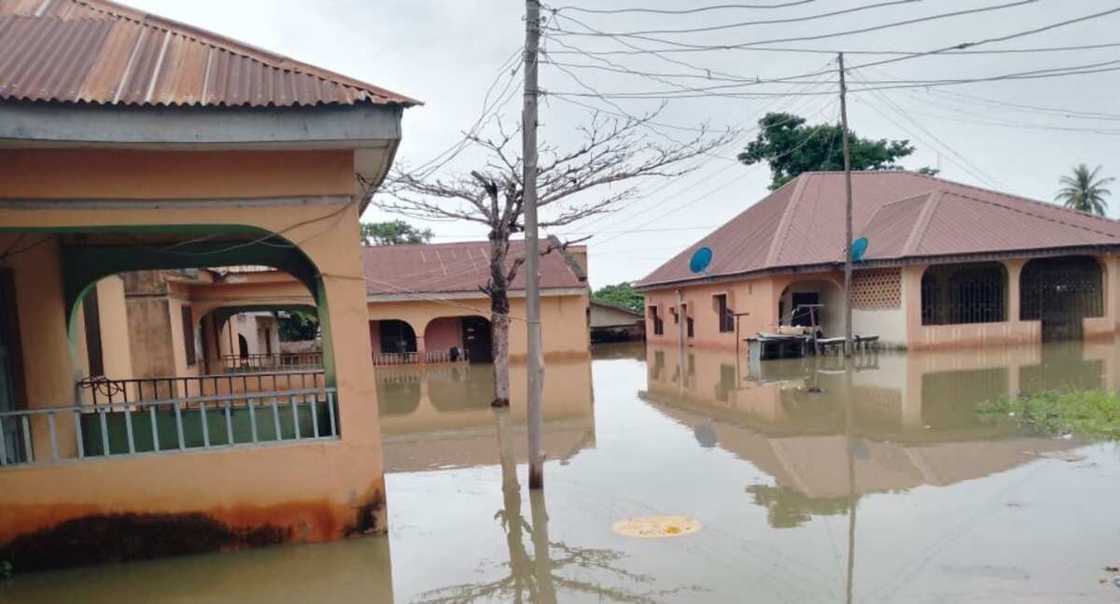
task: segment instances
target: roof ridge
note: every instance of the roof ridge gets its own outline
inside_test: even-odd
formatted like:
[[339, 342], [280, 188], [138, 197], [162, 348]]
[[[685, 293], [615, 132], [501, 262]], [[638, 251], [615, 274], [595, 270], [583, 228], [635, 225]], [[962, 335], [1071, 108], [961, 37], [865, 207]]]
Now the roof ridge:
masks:
[[923, 194], [927, 197], [923, 203], [922, 209], [905, 242], [902, 251], [901, 256], [905, 257], [911, 255], [916, 250], [923, 239], [932, 217], [940, 203], [944, 192], [940, 189], [934, 189], [936, 190]]
[[[272, 68], [297, 73], [351, 88], [368, 91], [387, 97], [398, 97], [421, 106], [423, 102], [363, 81], [234, 39], [203, 28], [115, 3], [109, 0], [66, 0], [85, 7], [90, 10], [135, 23], [139, 26], [160, 29], [185, 37], [207, 46], [220, 49]], [[57, 17], [41, 17], [25, 15], [34, 18], [53, 18], [61, 20], [80, 20]], [[87, 20], [97, 20], [91, 17]]]
[[[1120, 224], [1120, 220], [1113, 219], [1108, 217], [1095, 215], [1020, 195], [974, 185], [917, 172], [905, 172], [912, 175], [939, 182], [948, 183], [960, 187], [1015, 199], [1032, 204], [1059, 211], [1114, 224]], [[971, 199], [976, 199], [968, 196], [962, 195]]]
[[[983, 203], [1033, 217], [1041, 220], [1058, 224], [1112, 238], [1120, 238], [1120, 235], [1115, 234], [1052, 218], [1036, 213], [1027, 211], [1013, 206], [965, 194], [948, 191], [948, 193], [974, 202]], [[1061, 209], [1038, 201], [1033, 203], [1040, 204], [1057, 209]], [[1032, 201], [1028, 199], [1021, 199], [1024, 201]], [[1084, 213], [1076, 212], [1080, 215], [1085, 215]]]
[[[795, 179], [796, 183], [790, 197], [783, 211], [782, 216], [778, 224], [765, 259], [764, 264], [774, 264], [784, 248], [792, 220], [793, 209], [800, 200], [810, 176], [802, 173]], [[789, 184], [788, 182], [771, 194], [776, 193]]]

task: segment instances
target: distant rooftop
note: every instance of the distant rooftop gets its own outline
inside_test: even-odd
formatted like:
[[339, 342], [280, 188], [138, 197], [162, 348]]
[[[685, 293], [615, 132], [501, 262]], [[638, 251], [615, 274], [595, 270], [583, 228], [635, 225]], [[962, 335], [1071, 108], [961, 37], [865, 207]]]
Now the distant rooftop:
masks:
[[103, 0], [4, 0], [0, 2], [0, 100], [135, 105], [257, 107], [375, 104], [417, 105], [418, 101], [355, 79], [278, 55], [198, 28]]
[[[883, 265], [908, 259], [993, 254], [1120, 245], [1120, 223], [1047, 203], [905, 171], [853, 172], [853, 236], [869, 239], [864, 262]], [[796, 178], [753, 205], [646, 276], [634, 286], [652, 288], [708, 278], [840, 264], [844, 261], [845, 195], [843, 172], [808, 172]], [[687, 266], [694, 252], [705, 245], [713, 250], [713, 260], [703, 276], [694, 275]]]
[[[433, 244], [417, 244], [370, 246], [363, 247], [363, 258], [367, 295], [431, 294], [466, 293], [478, 294], [489, 278], [489, 241]], [[579, 276], [562, 252], [554, 251], [540, 258], [540, 285], [542, 289], [580, 289], [588, 287], [586, 281]], [[512, 241], [506, 263], [524, 255], [525, 247], [523, 241]], [[523, 265], [511, 285], [511, 291], [524, 291], [525, 270]], [[583, 246], [572, 246], [571, 250], [582, 251]]]

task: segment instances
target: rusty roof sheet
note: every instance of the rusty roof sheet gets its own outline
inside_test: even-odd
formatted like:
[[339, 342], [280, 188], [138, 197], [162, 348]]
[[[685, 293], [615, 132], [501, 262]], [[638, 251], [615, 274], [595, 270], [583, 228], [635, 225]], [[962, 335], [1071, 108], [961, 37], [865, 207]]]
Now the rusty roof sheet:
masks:
[[[866, 259], [888, 261], [909, 258], [1010, 252], [1090, 246], [1120, 246], [1120, 222], [1016, 196], [910, 172], [853, 172], [853, 229], [857, 236], [867, 236], [869, 243]], [[705, 278], [843, 262], [845, 182], [841, 172], [813, 172], [802, 174], [677, 255], [635, 284], [639, 287], [665, 286], [701, 278], [689, 272], [688, 263], [695, 250], [705, 245], [713, 250], [713, 259]]]
[[[373, 246], [363, 247], [363, 260], [367, 295], [433, 294], [450, 293], [479, 293], [479, 288], [485, 285], [489, 278], [489, 241], [434, 244], [416, 244]], [[540, 285], [542, 289], [561, 289], [584, 288], [588, 285], [577, 275], [561, 253], [553, 252], [540, 257]], [[512, 241], [507, 258], [507, 264], [524, 255], [524, 241]], [[524, 271], [523, 266], [510, 286], [512, 291], [524, 290]], [[548, 245], [542, 242], [542, 250]]]
[[3, 0], [0, 4], [0, 100], [137, 105], [280, 107], [323, 105], [351, 105], [360, 103], [414, 105], [419, 102], [370, 84], [278, 55], [187, 25], [102, 0]]

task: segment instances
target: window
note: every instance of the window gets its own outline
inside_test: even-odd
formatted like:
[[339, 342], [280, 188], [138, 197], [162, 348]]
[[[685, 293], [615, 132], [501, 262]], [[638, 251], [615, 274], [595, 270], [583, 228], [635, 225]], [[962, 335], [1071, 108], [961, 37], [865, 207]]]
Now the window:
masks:
[[727, 299], [727, 294], [714, 295], [714, 304], [718, 319], [719, 332], [724, 333], [733, 332], [735, 322], [734, 311], [728, 308]]
[[648, 312], [653, 325], [653, 331], [654, 335], [663, 335], [664, 329], [664, 325], [663, 320], [659, 314], [658, 307], [656, 306], [648, 306]]
[[682, 312], [685, 316], [687, 337], [692, 339], [694, 336], [694, 321], [693, 317], [689, 315], [688, 309], [688, 305], [686, 304], [681, 306]]
[[1103, 316], [1104, 303], [1101, 268], [1096, 259], [1089, 256], [1068, 256], [1032, 260], [1023, 267], [1020, 279], [1020, 320], [1054, 319], [1068, 316], [1075, 319]]
[[196, 364], [197, 360], [196, 356], [195, 339], [191, 309], [189, 305], [180, 306], [183, 337], [185, 350], [186, 363], [188, 366]]
[[85, 331], [87, 354], [89, 376], [104, 376], [103, 350], [100, 327], [98, 298], [96, 286], [93, 286], [83, 299], [83, 322]]
[[974, 263], [967, 264], [930, 266], [923, 275], [921, 286], [922, 325], [942, 325], [1001, 322], [1006, 320], [1005, 297], [1007, 274], [1001, 263]]

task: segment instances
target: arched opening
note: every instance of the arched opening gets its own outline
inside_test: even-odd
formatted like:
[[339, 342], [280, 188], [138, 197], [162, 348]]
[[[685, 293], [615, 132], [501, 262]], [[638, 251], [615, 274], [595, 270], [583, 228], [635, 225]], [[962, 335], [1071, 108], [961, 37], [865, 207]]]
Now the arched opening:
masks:
[[1041, 320], [1043, 340], [1080, 339], [1082, 335], [1082, 319], [1104, 316], [1103, 274], [1099, 262], [1092, 256], [1063, 256], [1031, 260], [1023, 267], [1020, 277], [1020, 320]]
[[812, 279], [790, 283], [783, 291], [778, 303], [779, 327], [807, 331], [819, 331], [825, 337], [834, 337], [842, 335], [844, 327], [843, 320], [843, 300], [841, 288], [833, 281], [822, 279]]
[[926, 269], [921, 281], [921, 313], [923, 325], [945, 325], [1001, 322], [1007, 319], [1006, 303], [1008, 278], [1006, 268], [999, 262], [935, 265]]
[[468, 316], [466, 317], [440, 317], [428, 322], [424, 332], [424, 342], [428, 362], [448, 362], [467, 361], [479, 363], [492, 362], [492, 352], [490, 322], [481, 316]]
[[382, 320], [378, 322], [380, 352], [384, 354], [394, 354], [417, 353], [417, 341], [415, 331], [407, 322], [399, 320]]
[[249, 355], [249, 344], [247, 339], [244, 335], [238, 334], [238, 343], [239, 357], [242, 359], [247, 359]]

